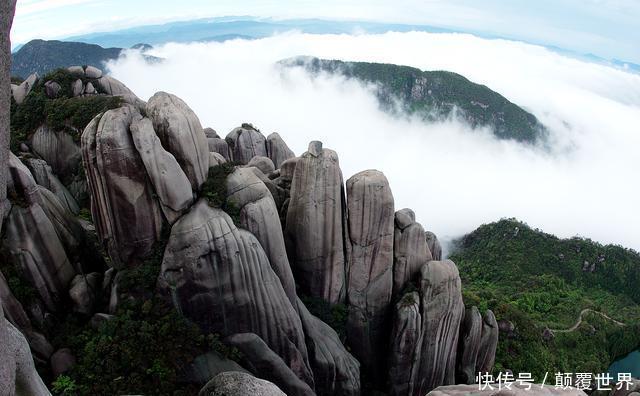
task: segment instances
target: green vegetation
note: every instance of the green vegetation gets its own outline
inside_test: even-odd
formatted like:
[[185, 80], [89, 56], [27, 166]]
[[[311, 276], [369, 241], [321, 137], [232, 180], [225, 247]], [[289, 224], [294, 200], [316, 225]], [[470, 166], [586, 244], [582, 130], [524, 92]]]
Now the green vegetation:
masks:
[[545, 129], [534, 116], [486, 86], [474, 83], [459, 74], [445, 71], [422, 71], [412, 67], [389, 64], [358, 62], [346, 62], [313, 58], [311, 60], [304, 58], [292, 61], [294, 65], [303, 65], [316, 74], [321, 71], [341, 74], [346, 77], [377, 85], [377, 95], [383, 109], [395, 113], [399, 110], [409, 115], [416, 115], [428, 120], [435, 120], [450, 116], [457, 109], [462, 117], [473, 127], [491, 127], [498, 138], [532, 143], [544, 137], [546, 133]]
[[60, 375], [52, 384], [52, 392], [57, 395], [67, 396], [77, 394], [78, 388], [74, 380], [69, 377], [65, 375]]
[[[65, 69], [59, 69], [45, 76], [38, 81], [27, 96], [22, 104], [18, 105], [12, 99], [11, 108], [11, 141], [12, 149], [15, 150], [20, 142], [25, 141], [28, 136], [36, 131], [38, 127], [46, 123], [55, 132], [64, 131], [71, 134], [78, 142], [82, 132], [88, 123], [99, 113], [122, 106], [122, 98], [100, 95], [73, 97], [71, 84], [79, 78]], [[57, 98], [51, 99], [46, 96], [44, 83], [48, 81], [54, 81], [61, 85], [61, 90]], [[94, 87], [99, 88], [99, 84], [90, 79], [82, 78], [84, 83], [93, 81]]]
[[79, 360], [71, 371], [53, 380], [52, 387], [56, 395], [115, 394], [186, 395], [196, 394], [199, 388], [197, 384], [186, 383], [183, 378], [184, 371], [196, 356], [213, 350], [225, 357], [237, 361], [241, 358], [239, 351], [223, 344], [217, 334], [203, 334], [199, 327], [178, 313], [165, 296], [156, 293], [156, 284], [168, 235], [163, 232], [161, 241], [157, 242], [148, 258], [134, 267], [121, 270], [117, 276], [120, 302], [115, 316], [101, 324], [97, 329], [90, 326], [86, 318], [76, 315], [68, 315], [56, 330], [57, 334], [51, 338], [55, 347], [70, 347]]
[[226, 180], [229, 175], [234, 171], [237, 164], [233, 162], [229, 162], [209, 168], [208, 179], [202, 185], [200, 196], [206, 199], [210, 206], [224, 210], [232, 219], [235, 224], [239, 224], [240, 216], [240, 209], [231, 202], [228, 202], [227, 197], [227, 191]]
[[13, 262], [9, 253], [5, 247], [6, 243], [1, 243], [2, 247], [0, 250], [0, 273], [4, 276], [7, 283], [14, 296], [20, 303], [26, 306], [37, 298], [38, 294], [37, 290], [25, 278], [21, 273], [22, 269], [18, 267], [16, 263]]
[[343, 304], [331, 304], [320, 298], [303, 295], [298, 291], [299, 298], [307, 308], [309, 312], [320, 319], [334, 329], [337, 333], [341, 341], [345, 344], [346, 338], [346, 328], [348, 316], [348, 307]]
[[[614, 245], [605, 246], [583, 238], [562, 239], [533, 229], [516, 220], [502, 220], [494, 223], [482, 226], [459, 241], [450, 258], [457, 264], [461, 274], [465, 304], [478, 306], [481, 310], [492, 309], [498, 320], [509, 320], [516, 326], [513, 335], [501, 334], [496, 359], [496, 371], [511, 369], [515, 372], [531, 372], [540, 380], [546, 372], [604, 372], [613, 360], [637, 348], [640, 344], [640, 272], [640, 253]], [[542, 336], [544, 329], [568, 329], [576, 323], [581, 311], [587, 307], [626, 324], [620, 326], [598, 314], [586, 313], [581, 324], [574, 332], [555, 332], [555, 337], [545, 340]]]

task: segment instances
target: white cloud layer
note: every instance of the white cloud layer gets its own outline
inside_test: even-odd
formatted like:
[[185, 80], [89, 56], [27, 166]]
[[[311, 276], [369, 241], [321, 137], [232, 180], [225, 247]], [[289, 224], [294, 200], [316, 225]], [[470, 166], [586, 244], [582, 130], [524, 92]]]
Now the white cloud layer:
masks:
[[[512, 216], [562, 237], [580, 235], [606, 243], [615, 243], [640, 250], [640, 76], [607, 67], [566, 58], [539, 47], [502, 40], [486, 40], [463, 34], [389, 33], [382, 35], [305, 35], [293, 33], [261, 40], [182, 45], [168, 44], [153, 52], [167, 61], [149, 66], [134, 55], [109, 64], [110, 72], [145, 99], [160, 90], [174, 93], [184, 99], [198, 114], [204, 126], [214, 127], [222, 136], [242, 122], [252, 122], [266, 134], [277, 130], [298, 155], [305, 151], [308, 141], [317, 139], [338, 152], [345, 180], [360, 170], [375, 168], [386, 173], [394, 193], [396, 208], [411, 207], [423, 225], [445, 239], [473, 231], [478, 225]], [[455, 120], [427, 125], [417, 120], [398, 120], [380, 111], [371, 89], [355, 82], [328, 76], [313, 80], [300, 70], [282, 72], [273, 65], [277, 60], [301, 54], [336, 59], [404, 64], [428, 70], [441, 69], [457, 72], [476, 82], [484, 84], [531, 111], [551, 129], [552, 153], [494, 139], [489, 131], [471, 131], [467, 125]]]

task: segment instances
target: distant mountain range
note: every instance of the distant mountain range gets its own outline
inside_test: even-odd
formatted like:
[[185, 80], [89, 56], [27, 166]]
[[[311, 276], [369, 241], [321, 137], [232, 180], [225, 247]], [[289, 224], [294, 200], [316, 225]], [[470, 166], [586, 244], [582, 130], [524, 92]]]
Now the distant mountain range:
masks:
[[[498, 138], [530, 143], [537, 142], [545, 136], [546, 130], [539, 122], [536, 117], [487, 87], [472, 82], [459, 74], [443, 71], [425, 71], [405, 66], [359, 62], [346, 62], [303, 57], [282, 61], [285, 66], [303, 66], [313, 73], [323, 72], [338, 73], [350, 78], [355, 78], [363, 82], [376, 84], [378, 88], [376, 93], [383, 110], [408, 115], [417, 115], [430, 122], [451, 115], [455, 111], [474, 127], [489, 127]], [[59, 68], [64, 68], [75, 65], [88, 65], [103, 68], [105, 62], [118, 58], [123, 50], [122, 48], [104, 48], [98, 45], [76, 42], [33, 40], [25, 45], [13, 54], [12, 75], [22, 79], [35, 72], [42, 75]], [[132, 48], [144, 51], [150, 49], [150, 44], [133, 44]], [[236, 36], [215, 36], [220, 40], [231, 39]], [[157, 61], [160, 59], [148, 56], [149, 61]]]
[[[173, 22], [163, 24], [142, 26], [108, 32], [101, 32], [68, 37], [65, 41], [96, 44], [107, 49], [129, 48], [140, 43], [159, 45], [169, 42], [202, 42], [215, 41], [220, 42], [235, 39], [258, 39], [281, 33], [292, 31], [314, 34], [347, 34], [360, 33], [379, 34], [391, 31], [398, 32], [418, 31], [436, 33], [467, 33], [489, 39], [512, 39], [476, 31], [467, 31], [422, 25], [396, 24], [356, 21], [337, 21], [317, 19], [300, 19], [280, 20], [247, 16], [228, 16], [222, 17]], [[592, 54], [584, 54], [541, 43], [531, 43], [543, 46], [562, 55], [618, 68], [640, 74], [640, 65], [617, 59], [605, 59]], [[18, 52], [25, 46], [19, 45], [14, 48], [14, 53]]]
[[[76, 65], [88, 65], [103, 68], [105, 62], [118, 58], [124, 48], [104, 48], [98, 45], [78, 42], [72, 42], [52, 40], [32, 40], [12, 54], [12, 60], [11, 75], [16, 77], [25, 78], [36, 71], [40, 76], [58, 68]], [[137, 43], [133, 48], [144, 50], [151, 48], [148, 44], [141, 44]], [[158, 58], [146, 56], [149, 61], [157, 61]]]
[[[313, 34], [347, 34], [360, 33], [379, 34], [391, 31], [398, 32], [418, 31], [436, 33], [467, 33], [487, 39], [503, 39], [523, 41], [515, 37], [504, 37], [480, 31], [453, 29], [425, 25], [388, 23], [357, 21], [337, 21], [318, 19], [295, 19], [281, 20], [269, 18], [260, 18], [249, 16], [226, 16], [135, 27], [116, 31], [94, 33], [70, 37], [65, 40], [97, 44], [106, 47], [118, 47], [127, 48], [141, 42], [157, 45], [169, 42], [221, 41], [237, 38], [248, 39], [257, 39], [289, 31], [296, 31]], [[640, 73], [640, 65], [617, 59], [607, 59], [591, 54], [584, 54], [553, 46], [540, 42], [532, 42], [531, 44], [540, 45], [563, 55], [615, 67], [634, 72]]]
[[255, 39], [295, 30], [305, 33], [318, 34], [352, 34], [356, 32], [377, 33], [384, 33], [390, 31], [406, 32], [410, 31], [453, 32], [453, 30], [418, 25], [391, 24], [372, 22], [348, 21], [335, 21], [316, 19], [299, 19], [285, 20], [263, 19], [245, 16], [238, 17], [226, 17], [212, 18], [137, 27], [110, 32], [96, 33], [70, 37], [66, 40], [97, 44], [103, 46], [111, 46], [128, 48], [137, 43], [142, 42], [154, 45], [171, 42], [222, 41], [235, 38]]
[[458, 74], [446, 71], [423, 71], [412, 67], [389, 64], [358, 62], [347, 62], [304, 57], [282, 60], [281, 64], [291, 67], [298, 66], [303, 67], [313, 74], [324, 72], [339, 74], [368, 83], [377, 85], [376, 94], [383, 110], [399, 114], [416, 115], [428, 121], [434, 121], [451, 115], [455, 111], [473, 127], [489, 127], [498, 138], [515, 140], [521, 142], [533, 143], [544, 139], [547, 131], [535, 116], [484, 85], [477, 84]]

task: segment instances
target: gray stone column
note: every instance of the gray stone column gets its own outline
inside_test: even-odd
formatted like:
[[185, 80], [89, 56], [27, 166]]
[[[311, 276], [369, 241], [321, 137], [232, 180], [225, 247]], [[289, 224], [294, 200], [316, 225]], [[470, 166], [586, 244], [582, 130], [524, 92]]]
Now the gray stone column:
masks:
[[11, 96], [10, 81], [11, 49], [10, 40], [10, 32], [15, 10], [16, 0], [0, 0], [0, 232], [2, 228], [2, 221], [5, 215], [6, 201], [6, 192], [9, 144], [10, 94]]

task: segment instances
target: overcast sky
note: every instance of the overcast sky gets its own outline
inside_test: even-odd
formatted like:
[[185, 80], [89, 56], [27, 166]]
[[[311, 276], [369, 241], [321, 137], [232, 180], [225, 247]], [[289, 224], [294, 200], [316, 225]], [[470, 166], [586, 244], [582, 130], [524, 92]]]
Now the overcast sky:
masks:
[[36, 38], [61, 38], [84, 33], [113, 30], [146, 24], [213, 16], [246, 15], [281, 18], [304, 17], [363, 20], [422, 24], [490, 34], [537, 43], [557, 46], [584, 53], [593, 53], [606, 58], [616, 58], [640, 64], [640, 1], [636, 0], [399, 0], [392, 1], [374, 0], [326, 0], [320, 1], [298, 0], [257, 1], [241, 0], [135, 0], [18, 0], [12, 38], [15, 45]]

